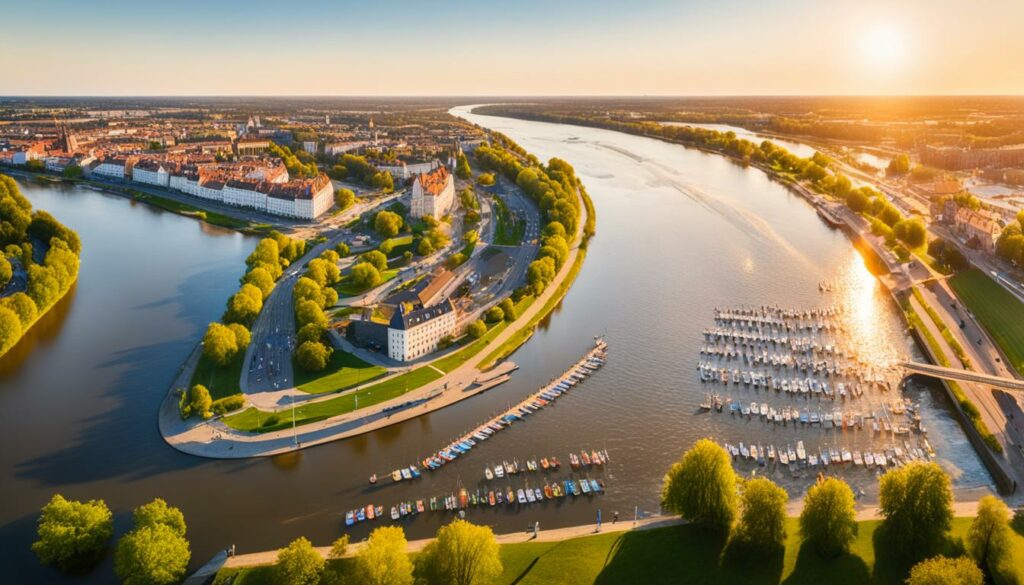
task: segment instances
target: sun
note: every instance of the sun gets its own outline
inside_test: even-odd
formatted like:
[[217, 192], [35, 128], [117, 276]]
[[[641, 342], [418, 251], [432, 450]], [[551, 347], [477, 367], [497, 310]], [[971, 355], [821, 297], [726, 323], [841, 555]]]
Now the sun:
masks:
[[864, 65], [874, 70], [882, 72], [899, 70], [904, 64], [907, 56], [906, 36], [896, 25], [889, 23], [879, 23], [865, 28], [861, 33], [860, 42], [860, 50]]

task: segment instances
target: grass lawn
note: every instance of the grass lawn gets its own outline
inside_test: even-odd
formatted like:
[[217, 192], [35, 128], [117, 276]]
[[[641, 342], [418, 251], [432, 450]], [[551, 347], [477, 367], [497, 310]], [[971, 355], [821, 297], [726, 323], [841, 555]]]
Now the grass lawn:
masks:
[[330, 392], [340, 390], [368, 382], [385, 374], [387, 370], [382, 367], [372, 365], [350, 353], [335, 349], [327, 366], [322, 372], [307, 372], [293, 362], [296, 388], [305, 392], [315, 394]]
[[[902, 585], [913, 563], [886, 553], [892, 547], [878, 529], [879, 521], [861, 521], [857, 537], [848, 554], [831, 560], [822, 559], [809, 549], [802, 546], [796, 519], [787, 520], [787, 541], [784, 549], [758, 556], [740, 555], [725, 546], [721, 539], [712, 537], [690, 525], [583, 537], [557, 542], [536, 543], [530, 542], [502, 545], [500, 550], [504, 572], [494, 583], [500, 585], [679, 584], [707, 584], [864, 585]], [[270, 583], [270, 566], [220, 571], [215, 585], [261, 585]], [[962, 541], [971, 522], [971, 518], [956, 518], [945, 552], [948, 556], [963, 554]], [[1015, 550], [1007, 566], [1016, 567], [1018, 580], [1024, 576], [1024, 537], [1013, 532]], [[338, 566], [343, 572], [352, 559], [343, 559]]]
[[484, 335], [445, 357], [432, 363], [433, 366], [447, 373], [449, 373], [463, 364], [481, 351], [489, 343], [507, 327], [508, 323], [506, 320], [496, 324], [492, 324], [488, 331]]
[[[405, 251], [412, 250], [413, 237], [410, 233], [406, 235], [394, 237], [384, 241], [391, 242], [389, 243], [393, 246], [391, 252], [386, 255], [390, 259], [402, 256]], [[381, 243], [382, 246], [384, 242]]]
[[[440, 373], [431, 367], [423, 366], [398, 376], [383, 381], [355, 392], [348, 393], [337, 397], [296, 407], [295, 412], [295, 420], [297, 425], [312, 423], [356, 410], [356, 397], [358, 397], [359, 408], [366, 408], [400, 396], [411, 390], [418, 388], [441, 377]], [[269, 432], [284, 429], [292, 425], [291, 410], [286, 410], [277, 415], [250, 407], [241, 412], [223, 419], [224, 423], [237, 430], [255, 432]]]
[[975, 315], [1002, 350], [1019, 373], [1024, 372], [1024, 305], [1017, 298], [980, 270], [972, 269], [958, 274], [949, 280], [951, 285], [968, 309]]
[[214, 400], [240, 392], [239, 383], [245, 353], [241, 353], [233, 361], [222, 367], [218, 366], [204, 357], [201, 357], [191, 380], [191, 385], [200, 384], [206, 386]]
[[[336, 287], [340, 297], [350, 297], [359, 295], [374, 287], [360, 287], [355, 285], [347, 275]], [[398, 273], [398, 269], [388, 269], [381, 272], [381, 281], [377, 286], [381, 285], [396, 277]]]

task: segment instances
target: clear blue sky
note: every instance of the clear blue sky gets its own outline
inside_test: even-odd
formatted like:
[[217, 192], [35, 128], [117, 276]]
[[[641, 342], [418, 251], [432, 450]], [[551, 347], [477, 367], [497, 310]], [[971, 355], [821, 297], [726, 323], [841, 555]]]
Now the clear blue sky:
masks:
[[402, 1], [374, 2], [191, 0], [163, 2], [100, 0], [93, 2], [49, 0], [43, 3], [6, 1], [0, 10], [5, 24], [0, 40], [0, 94], [185, 95], [257, 94], [276, 95], [515, 95], [1024, 93], [1024, 0], [862, 0], [693, 0], [442, 2]]

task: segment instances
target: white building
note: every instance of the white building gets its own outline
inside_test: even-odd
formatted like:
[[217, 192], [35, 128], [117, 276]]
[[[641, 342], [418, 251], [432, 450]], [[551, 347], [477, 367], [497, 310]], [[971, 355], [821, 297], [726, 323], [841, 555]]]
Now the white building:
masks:
[[170, 173], [161, 162], [154, 160], [141, 160], [134, 165], [132, 171], [132, 180], [136, 182], [164, 187], [169, 187], [170, 179]]
[[415, 163], [407, 163], [403, 161], [398, 161], [393, 165], [377, 165], [378, 170], [391, 174], [394, 179], [403, 181], [417, 175], [430, 172], [441, 166], [440, 160], [435, 159], [430, 161]]
[[417, 175], [412, 187], [411, 213], [413, 218], [419, 218], [425, 215], [430, 215], [436, 218], [444, 217], [451, 210], [454, 199], [454, 180], [450, 172], [444, 166], [439, 166], [434, 171]]
[[433, 352], [437, 349], [439, 341], [445, 336], [454, 335], [457, 321], [456, 309], [449, 299], [435, 306], [410, 311], [406, 311], [403, 305], [396, 311], [389, 324], [387, 332], [388, 346], [388, 357], [398, 361], [409, 361]]
[[92, 169], [92, 174], [108, 178], [124, 180], [126, 174], [127, 163], [126, 159], [120, 158], [106, 158]]

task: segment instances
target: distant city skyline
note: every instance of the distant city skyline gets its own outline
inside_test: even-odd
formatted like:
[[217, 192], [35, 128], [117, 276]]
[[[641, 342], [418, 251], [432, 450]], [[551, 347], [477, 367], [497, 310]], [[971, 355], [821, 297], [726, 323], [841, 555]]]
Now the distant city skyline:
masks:
[[380, 5], [310, 1], [291, 4], [267, 1], [150, 3], [109, 0], [89, 5], [53, 0], [43, 9], [28, 2], [3, 6], [7, 26], [0, 40], [0, 95], [319, 95], [323, 96], [432, 95], [807, 95], [1024, 94], [1024, 36], [1018, 33], [1024, 18], [1024, 1], [998, 0], [980, 3], [964, 0], [844, 1], [780, 0], [752, 1], [668, 0], [540, 2], [533, 0], [496, 5], [395, 1]]

